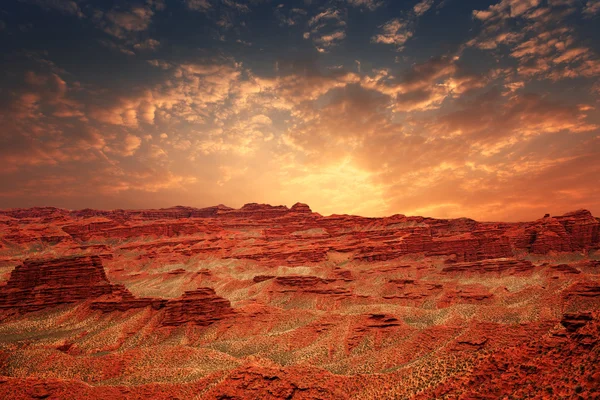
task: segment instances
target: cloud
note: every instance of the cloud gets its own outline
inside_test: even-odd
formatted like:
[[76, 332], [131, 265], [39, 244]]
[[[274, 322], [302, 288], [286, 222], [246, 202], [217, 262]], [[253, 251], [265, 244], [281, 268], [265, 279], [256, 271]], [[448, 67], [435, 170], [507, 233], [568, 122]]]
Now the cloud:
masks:
[[[210, 15], [212, 19], [222, 32], [227, 31], [239, 25], [238, 20], [239, 16], [250, 12], [250, 8], [245, 4], [231, 0], [184, 0], [184, 2], [190, 10], [197, 11]], [[225, 40], [225, 36], [220, 34], [220, 40]]]
[[69, 89], [65, 81], [57, 75], [36, 73], [28, 71], [25, 75], [26, 86], [19, 91], [12, 93], [3, 101], [7, 102], [0, 113], [0, 122], [4, 126], [0, 138], [0, 154], [4, 167], [4, 173], [14, 173], [23, 168], [48, 165], [58, 165], [75, 161], [89, 161], [97, 159], [97, 152], [105, 146], [107, 140], [93, 129], [85, 125], [86, 120], [80, 110], [83, 106], [68, 97]]
[[[566, 17], [574, 13], [579, 3], [571, 1], [552, 1], [546, 6], [538, 0], [519, 1], [511, 0], [504, 0], [499, 3], [491, 6], [486, 10], [476, 10], [472, 12], [476, 20], [482, 21], [482, 30], [478, 35], [467, 43], [468, 47], [497, 51], [500, 47], [508, 49], [508, 54], [518, 62], [517, 73], [523, 77], [530, 79], [535, 78], [550, 79], [555, 81], [569, 78], [597, 76], [600, 72], [600, 60], [593, 50], [580, 44], [574, 27], [564, 23]], [[512, 21], [519, 20], [519, 29]]]
[[470, 90], [483, 87], [490, 79], [490, 77], [464, 73], [456, 65], [457, 58], [451, 57], [434, 57], [424, 62], [413, 65], [407, 72], [393, 75], [385, 69], [363, 79], [362, 85], [388, 95], [392, 98], [391, 108], [398, 112], [405, 112], [429, 110], [438, 108], [446, 98], [460, 96]]
[[50, 10], [57, 11], [63, 14], [68, 15], [73, 15], [81, 18], [85, 17], [77, 3], [78, 2], [67, 0], [20, 0], [29, 3], [34, 4], [40, 7], [45, 10], [50, 11]]
[[503, 0], [498, 3], [489, 6], [487, 10], [474, 10], [473, 13], [474, 17], [483, 21], [495, 21], [517, 17], [538, 6], [542, 2], [539, 0]]
[[322, 51], [333, 46], [346, 37], [345, 31], [339, 30], [340, 31], [335, 31], [329, 34], [325, 34], [318, 37], [314, 39], [315, 43], [319, 46], [319, 50]]
[[[23, 77], [24, 86], [3, 100], [7, 103], [0, 113], [0, 123], [4, 126], [0, 136], [0, 158], [3, 164], [3, 181], [6, 185], [2, 197], [6, 199], [25, 197], [28, 202], [50, 201], [57, 198], [64, 202], [73, 197], [88, 203], [90, 195], [98, 197], [133, 190], [155, 192], [169, 188], [180, 188], [189, 183], [195, 182], [196, 178], [172, 173], [165, 162], [166, 153], [156, 146], [142, 146], [141, 133], [118, 129], [97, 129], [85, 115], [88, 105], [74, 101], [70, 96], [74, 87], [57, 74], [27, 71]], [[119, 163], [123, 156], [129, 159], [126, 169]], [[60, 187], [60, 195], [57, 195], [56, 187]]]
[[[0, 197], [6, 199], [24, 197], [28, 199], [22, 206], [32, 206], [41, 200], [54, 203], [71, 208], [82, 208], [76, 204], [85, 204], [98, 208], [114, 208], [102, 204], [116, 200], [116, 204], [133, 201], [130, 196], [142, 193], [152, 193], [152, 201], [157, 201], [159, 193], [163, 193], [168, 190], [184, 193], [199, 180], [195, 177], [175, 174], [167, 170], [149, 169], [125, 172], [118, 167], [113, 166], [99, 167], [83, 170], [60, 170], [59, 166], [49, 167], [56, 172], [68, 173], [68, 175], [39, 177], [23, 182], [9, 182], [11, 189], [4, 191]], [[59, 196], [56, 190], [57, 186], [61, 188]], [[148, 207], [151, 203], [142, 203], [142, 206]], [[167, 201], [166, 206], [172, 206], [173, 203]]]
[[132, 134], [127, 134], [123, 140], [122, 154], [125, 156], [130, 156], [134, 154], [140, 148], [142, 141], [139, 137]]
[[[597, 176], [600, 151], [596, 96], [599, 67], [594, 49], [580, 39], [570, 21], [585, 15], [585, 2], [562, 0], [539, 2], [502, 1], [473, 13], [474, 38], [457, 51], [429, 58], [410, 52], [395, 64], [361, 53], [350, 58], [343, 56], [341, 43], [359, 31], [348, 30], [352, 16], [375, 17], [384, 13], [381, 1], [348, 0], [328, 3], [327, 7], [292, 8], [289, 4], [261, 3], [275, 14], [274, 29], [307, 36], [295, 48], [274, 50], [263, 37], [242, 37], [236, 40], [254, 43], [250, 49], [232, 41], [218, 46], [219, 50], [169, 51], [174, 39], [153, 25], [162, 6], [154, 1], [98, 13], [93, 20], [109, 34], [100, 33], [106, 45], [129, 56], [144, 75], [109, 88], [80, 71], [70, 74], [46, 60], [28, 58], [31, 67], [21, 81], [5, 89], [0, 103], [0, 157], [3, 162], [2, 178], [9, 183], [2, 195], [2, 205], [22, 201], [55, 201], [51, 189], [64, 188], [63, 204], [93, 205], [111, 198], [115, 207], [171, 204], [173, 196], [182, 204], [201, 205], [223, 202], [236, 206], [251, 201], [292, 204], [303, 200], [322, 213], [347, 212], [369, 215], [401, 213], [456, 217], [515, 219], [564, 207], [598, 205], [598, 189], [589, 184]], [[386, 44], [400, 50], [417, 34], [418, 21], [441, 3], [414, 0], [400, 18], [391, 18], [378, 28], [371, 26], [366, 39], [377, 52]], [[208, 29], [224, 35], [246, 33], [240, 19], [256, 15], [248, 11], [258, 2], [188, 1], [187, 6], [205, 14], [196, 17], [215, 21]], [[571, 77], [585, 78], [570, 85], [556, 81]], [[266, 55], [265, 64], [254, 62], [255, 53]], [[304, 53], [313, 44], [322, 54]]]
[[598, 127], [585, 122], [581, 108], [548, 101], [534, 96], [526, 95], [502, 103], [503, 96], [475, 99], [470, 107], [459, 113], [448, 113], [429, 123], [424, 119], [405, 124], [401, 131], [388, 131], [363, 142], [353, 153], [356, 166], [372, 173], [375, 184], [385, 188], [384, 195], [390, 210], [411, 215], [433, 215], [447, 217], [458, 217], [466, 215], [485, 220], [495, 219], [514, 220], [531, 218], [531, 212], [543, 214], [543, 209], [566, 211], [576, 206], [590, 206], [589, 196], [599, 190], [588, 186], [589, 180], [600, 168], [600, 164], [593, 159], [600, 154], [600, 139], [597, 135]]
[[493, 152], [498, 151], [497, 143], [501, 145], [500, 149], [519, 141], [523, 138], [564, 131], [575, 133], [592, 131], [600, 127], [587, 121], [587, 113], [584, 108], [573, 105], [568, 105], [555, 101], [547, 100], [536, 94], [529, 94], [515, 95], [506, 100], [496, 91], [491, 91], [475, 99], [464, 108], [441, 116], [429, 128], [438, 135], [450, 136], [457, 135], [469, 138], [469, 141], [480, 144], [480, 150], [484, 152]]
[[155, 50], [160, 46], [160, 42], [157, 40], [150, 38], [138, 43], [134, 44], [133, 48], [137, 50]]
[[348, 4], [354, 7], [366, 8], [367, 9], [372, 11], [375, 10], [383, 5], [385, 3], [381, 0], [347, 0]]
[[332, 90], [336, 88], [342, 88], [349, 84], [359, 82], [360, 78], [357, 74], [341, 70], [335, 70], [327, 74], [321, 74], [320, 72], [307, 70], [305, 73], [298, 73], [294, 71], [286, 74], [275, 79], [257, 78], [256, 83], [260, 88], [262, 96], [268, 96], [266, 99], [272, 107], [280, 109], [293, 110], [291, 109], [309, 107], [311, 103]]
[[286, 11], [283, 4], [281, 4], [274, 9], [274, 14], [278, 21], [280, 26], [294, 26], [298, 25], [301, 21], [305, 19], [307, 15], [307, 11], [303, 9], [299, 8], [292, 8]]
[[599, 13], [600, 11], [600, 1], [596, 0], [588, 0], [586, 4], [585, 8], [583, 12], [588, 17], [592, 17]]
[[164, 70], [170, 69], [173, 65], [167, 61], [159, 59], [153, 59], [151, 60], [147, 60], [148, 64], [149, 64], [155, 67], [160, 68]]
[[[322, 170], [344, 163], [355, 174], [367, 177], [365, 184], [376, 195], [370, 209], [382, 214], [398, 212], [453, 217], [468, 215], [484, 219], [517, 219], [548, 207], [567, 207], [574, 199], [583, 204], [585, 185], [578, 185], [576, 189], [560, 177], [569, 176], [562, 168], [582, 159], [592, 160], [586, 154], [600, 152], [597, 139], [589, 145], [581, 144], [600, 128], [588, 120], [588, 115], [593, 109], [585, 105], [572, 105], [528, 93], [505, 95], [499, 90], [489, 90], [474, 98], [466, 97], [453, 106], [459, 110], [420, 118], [409, 114], [401, 124], [394, 122], [390, 109], [398, 109], [398, 95], [416, 97], [409, 103], [421, 106], [417, 97], [438, 81], [442, 96], [451, 96], [453, 89], [462, 96], [473, 88], [484, 88], [491, 76], [471, 75], [460, 70], [453, 58], [437, 58], [415, 66], [398, 77], [382, 70], [375, 76], [365, 76], [361, 81], [329, 89], [325, 97], [317, 96], [319, 105], [293, 110], [294, 120], [281, 140], [295, 155], [288, 162], [306, 169], [293, 184], [303, 185], [302, 175], [316, 187], [329, 179], [308, 170], [317, 166]], [[537, 180], [546, 174], [555, 174], [549, 180], [557, 184], [556, 188], [543, 188]], [[528, 192], [530, 207], [518, 199], [513, 184]], [[532, 191], [530, 187], [550, 194], [556, 204]], [[586, 169], [588, 178], [598, 165], [593, 163]], [[339, 204], [350, 204], [345, 199]], [[346, 192], [339, 188], [340, 196]]]
[[345, 29], [346, 25], [345, 17], [339, 9], [330, 8], [312, 17], [308, 22], [308, 25], [311, 31], [304, 34], [304, 39], [312, 38], [314, 44], [319, 52], [323, 53], [329, 51], [330, 49], [338, 44], [346, 37]]
[[[551, 158], [543, 161], [528, 155], [526, 151], [504, 162], [488, 161], [489, 163], [467, 162], [450, 166], [446, 169], [437, 167], [422, 171], [420, 174], [411, 176], [413, 180], [419, 181], [423, 179], [424, 184], [416, 187], [404, 179], [398, 181], [399, 188], [404, 184], [416, 190], [386, 194], [391, 206], [412, 215], [442, 215], [450, 218], [464, 216], [467, 209], [469, 216], [481, 220], [506, 220], [517, 221], [530, 220], [547, 212], [560, 213], [580, 207], [598, 207], [598, 202], [594, 200], [598, 194], [599, 190], [586, 184], [599, 170], [598, 164], [593, 162], [593, 157], [598, 155], [598, 148], [596, 144], [593, 154], [570, 157]], [[529, 165], [525, 168], [518, 168], [524, 163]]]
[[387, 44], [394, 45], [401, 49], [405, 43], [414, 34], [409, 28], [408, 23], [399, 19], [393, 19], [380, 26], [381, 33], [373, 36], [371, 40], [375, 43]]
[[413, 7], [413, 10], [417, 17], [418, 17], [422, 15], [428, 11], [432, 6], [434, 2], [434, 0], [422, 0]]
[[283, 140], [306, 153], [322, 160], [325, 159], [329, 160], [342, 157], [362, 142], [366, 138], [387, 130], [390, 123], [389, 117], [385, 112], [389, 98], [379, 92], [362, 88], [354, 83], [340, 88], [332, 90], [329, 95], [331, 98], [327, 104], [317, 109], [310, 107], [294, 112], [296, 122], [290, 126]]
[[[41, 117], [45, 115], [52, 115], [58, 117], [65, 118], [76, 117], [81, 119], [85, 119], [82, 109], [83, 105], [69, 96], [67, 83], [56, 73], [43, 74], [39, 74], [33, 71], [25, 71], [24, 82], [28, 85], [28, 90], [18, 94], [13, 105], [16, 119], [29, 119]], [[45, 113], [39, 112], [42, 105], [45, 109]]]
[[104, 21], [102, 24], [104, 31], [115, 37], [123, 39], [131, 32], [139, 32], [147, 30], [150, 24], [154, 13], [150, 7], [134, 6], [130, 10], [126, 11], [111, 10], [104, 15]]
[[197, 11], [206, 11], [212, 8], [212, 3], [208, 0], [185, 0], [184, 2], [189, 9]]
[[[136, 93], [120, 96], [107, 104], [90, 105], [89, 116], [106, 124], [137, 127], [141, 122], [152, 125], [156, 123], [156, 117], [165, 120], [202, 121], [212, 108], [223, 102], [229, 97], [235, 83], [239, 78], [241, 74], [239, 65], [187, 63], [171, 67], [169, 76], [165, 81], [150, 88], [143, 88]], [[165, 65], [157, 61], [157, 65]]]
[[253, 115], [242, 110], [233, 120], [224, 121], [223, 125], [209, 132], [210, 134], [195, 138], [190, 143], [190, 147], [201, 154], [230, 153], [240, 155], [246, 155], [260, 148], [262, 143], [267, 142], [273, 139], [272, 124], [272, 119], [263, 114]]
[[406, 42], [414, 35], [416, 24], [419, 18], [423, 16], [432, 6], [434, 2], [433, 0], [422, 0], [414, 6], [405, 18], [395, 18], [388, 21], [379, 27], [382, 32], [371, 37], [371, 42], [396, 46], [397, 51], [402, 51]]

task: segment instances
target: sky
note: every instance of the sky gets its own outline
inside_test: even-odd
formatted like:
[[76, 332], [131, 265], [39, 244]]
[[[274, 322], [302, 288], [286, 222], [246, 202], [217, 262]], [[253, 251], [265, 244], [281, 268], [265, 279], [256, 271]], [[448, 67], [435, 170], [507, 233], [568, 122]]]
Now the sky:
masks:
[[480, 220], [520, 221], [585, 208], [600, 217], [600, 0], [412, 0], [333, 0], [329, 1], [235, 0], [7, 0], [0, 3], [0, 208], [50, 206], [74, 209], [156, 208], [180, 205], [199, 207], [223, 204], [236, 208], [251, 202], [290, 206], [301, 201], [323, 215], [348, 213], [369, 216], [400, 214], [445, 218], [468, 217]]

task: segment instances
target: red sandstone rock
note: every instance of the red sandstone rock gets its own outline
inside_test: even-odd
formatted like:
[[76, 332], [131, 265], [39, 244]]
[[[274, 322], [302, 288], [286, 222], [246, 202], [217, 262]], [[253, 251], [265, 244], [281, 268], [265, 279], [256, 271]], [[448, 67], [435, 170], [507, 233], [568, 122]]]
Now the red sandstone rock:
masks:
[[570, 265], [566, 264], [560, 264], [558, 265], [552, 265], [548, 267], [549, 271], [554, 272], [556, 272], [566, 274], [579, 274], [582, 272], [581, 271], [574, 267]]
[[565, 314], [560, 323], [567, 328], [565, 332], [561, 332], [560, 328], [555, 328], [551, 335], [546, 335], [540, 339], [532, 339], [513, 348], [502, 348], [495, 352], [488, 352], [476, 361], [471, 374], [461, 374], [446, 381], [434, 388], [426, 390], [415, 397], [417, 399], [444, 398], [501, 398], [505, 397], [520, 398], [558, 398], [589, 399], [599, 397], [599, 369], [596, 356], [600, 343], [600, 314], [596, 312], [581, 314]]
[[489, 304], [493, 296], [488, 289], [480, 285], [465, 285], [453, 290], [447, 290], [437, 304], [439, 308], [447, 307], [453, 304], [459, 303], [472, 304]]
[[269, 275], [256, 275], [258, 276], [254, 276], [253, 281], [256, 283], [264, 282], [264, 281], [272, 279], [276, 277]]
[[573, 332], [584, 326], [588, 323], [593, 320], [592, 314], [588, 312], [589, 313], [570, 313], [564, 314], [562, 320], [561, 318], [561, 323], [569, 332]]
[[564, 227], [570, 237], [572, 246], [574, 250], [579, 250], [588, 248], [597, 245], [600, 239], [600, 223], [588, 210], [579, 210], [574, 212], [568, 213], [562, 216], [555, 217]]
[[91, 302], [90, 307], [93, 310], [99, 310], [105, 313], [109, 313], [115, 311], [125, 311], [140, 308], [150, 307], [155, 310], [159, 310], [166, 306], [167, 300], [150, 298], [137, 298], [130, 293], [123, 285], [113, 285], [112, 291], [110, 294], [98, 297]]
[[34, 261], [35, 260], [26, 261], [14, 269], [7, 284], [0, 291], [0, 309], [9, 309], [24, 312], [35, 311], [45, 308], [63, 304], [72, 303], [112, 293], [113, 287], [106, 278], [100, 257], [96, 256], [85, 256], [81, 257], [64, 258]]
[[510, 259], [492, 259], [466, 263], [457, 263], [443, 268], [442, 273], [466, 273], [477, 274], [496, 273], [509, 274], [529, 272], [534, 268], [533, 264], [529, 261]]
[[229, 301], [221, 297], [217, 296], [214, 290], [210, 288], [198, 288], [197, 290], [185, 292], [181, 298], [170, 300], [164, 305], [164, 315], [161, 324], [164, 326], [177, 326], [188, 323], [191, 323], [202, 326], [207, 326], [233, 314], [233, 310]]
[[[311, 212], [308, 206], [299, 203], [291, 207], [248, 204], [238, 210], [220, 206], [198, 209], [179, 207], [158, 210], [68, 211], [57, 209], [32, 209], [30, 219], [43, 219], [47, 221], [58, 221], [62, 229], [53, 234], [43, 231], [23, 231], [18, 224], [9, 225], [9, 232], [3, 232], [4, 239], [19, 245], [39, 241], [54, 243], [71, 240], [87, 241], [93, 238], [116, 238], [122, 240], [145, 237], [174, 237], [194, 234], [200, 231], [213, 232], [240, 229], [264, 229], [265, 237], [272, 246], [259, 243], [245, 251], [229, 255], [274, 265], [281, 264], [298, 265], [325, 261], [327, 251], [354, 252], [354, 258], [369, 262], [390, 260], [407, 254], [424, 253], [430, 256], [446, 256], [460, 262], [513, 257], [516, 252], [524, 251], [539, 254], [570, 251], [585, 251], [599, 247], [598, 222], [586, 210], [527, 223], [504, 224], [500, 223], [479, 223], [469, 219], [437, 220], [428, 218], [396, 216], [381, 219], [350, 216], [337, 216], [323, 217]], [[7, 218], [27, 218], [27, 210], [2, 211]], [[188, 248], [179, 250], [187, 256], [208, 251]], [[290, 242], [293, 232], [320, 230], [318, 236], [296, 234]], [[276, 228], [269, 221], [277, 221], [280, 225]]]
[[352, 295], [352, 291], [340, 285], [342, 283], [340, 279], [340, 284], [336, 284], [337, 279], [325, 279], [313, 276], [281, 276], [275, 278], [274, 282], [276, 286], [275, 290], [279, 293], [301, 293], [313, 295], [323, 295], [333, 300], [348, 297]]
[[589, 297], [591, 298], [600, 297], [600, 281], [594, 281], [596, 282], [588, 281], [581, 281], [574, 284], [567, 288], [565, 292], [567, 297]]
[[[479, 222], [465, 218], [450, 220], [396, 215], [380, 219], [346, 215], [320, 216], [301, 203], [290, 207], [249, 204], [236, 211], [223, 205], [201, 209], [181, 206], [156, 210], [70, 211], [51, 208], [0, 211], [0, 280], [0, 307], [3, 311], [0, 340], [0, 376], [0, 397], [29, 398], [34, 396], [89, 398], [382, 398], [476, 398], [532, 397], [595, 398], [600, 380], [597, 360], [600, 263], [594, 257], [599, 245], [598, 220], [585, 210], [525, 223]], [[54, 260], [21, 262], [25, 257], [39, 254]], [[26, 313], [62, 305], [56, 312]]]
[[290, 211], [300, 213], [312, 213], [312, 211], [308, 205], [306, 204], [300, 203], [296, 203], [291, 207]]

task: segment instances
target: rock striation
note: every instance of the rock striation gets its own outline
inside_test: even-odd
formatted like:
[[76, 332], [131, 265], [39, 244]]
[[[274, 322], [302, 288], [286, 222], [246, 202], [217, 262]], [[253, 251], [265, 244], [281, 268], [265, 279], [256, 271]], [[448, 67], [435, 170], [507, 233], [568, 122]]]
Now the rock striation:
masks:
[[[72, 211], [50, 208], [0, 210], [0, 232], [6, 243], [17, 245], [38, 245], [62, 243], [77, 246], [86, 246], [92, 242], [109, 240], [122, 243], [145, 239], [164, 240], [205, 235], [207, 242], [167, 250], [187, 256], [200, 255], [217, 255], [223, 258], [245, 259], [272, 266], [282, 265], [293, 266], [324, 262], [331, 251], [350, 254], [353, 260], [368, 262], [388, 261], [411, 254], [422, 254], [428, 257], [442, 257], [457, 263], [516, 257], [521, 259], [523, 254], [548, 255], [566, 252], [588, 252], [600, 249], [600, 223], [589, 211], [581, 210], [554, 217], [548, 216], [535, 221], [519, 223], [479, 222], [469, 219], [438, 219], [398, 215], [382, 218], [367, 218], [349, 215], [333, 215], [325, 217], [311, 211], [307, 204], [297, 203], [291, 207], [249, 203], [237, 210], [221, 205], [199, 209], [181, 206], [156, 210], [82, 210]], [[249, 231], [257, 232], [253, 242], [241, 247], [223, 238]]]
[[73, 303], [113, 293], [114, 287], [107, 279], [100, 256], [89, 256], [62, 258], [46, 260], [29, 260], [18, 266], [13, 270], [6, 285], [0, 289], [0, 309], [10, 309], [22, 312], [38, 311], [42, 309], [59, 305]]
[[164, 326], [177, 326], [188, 323], [192, 323], [201, 326], [208, 326], [226, 317], [232, 316], [234, 312], [229, 301], [216, 295], [215, 291], [211, 288], [204, 287], [191, 291], [185, 292], [181, 298], [170, 300], [164, 305], [164, 315], [161, 324]]
[[182, 297], [170, 300], [153, 298], [137, 298], [124, 286], [110, 283], [105, 273], [100, 256], [95, 255], [41, 260], [29, 260], [13, 269], [9, 281], [0, 290], [0, 310], [17, 311], [21, 313], [37, 311], [61, 305], [81, 302], [89, 300], [90, 309], [107, 313], [149, 307], [155, 310], [163, 310], [162, 326], [175, 326], [187, 323], [192, 323], [202, 326], [207, 326], [225, 317], [234, 314], [229, 301], [216, 295], [212, 288], [201, 288], [185, 292]]
[[456, 273], [479, 274], [497, 273], [508, 274], [523, 273], [530, 272], [534, 269], [534, 265], [530, 262], [525, 260], [505, 259], [492, 259], [475, 262], [458, 263], [442, 268], [442, 273]]

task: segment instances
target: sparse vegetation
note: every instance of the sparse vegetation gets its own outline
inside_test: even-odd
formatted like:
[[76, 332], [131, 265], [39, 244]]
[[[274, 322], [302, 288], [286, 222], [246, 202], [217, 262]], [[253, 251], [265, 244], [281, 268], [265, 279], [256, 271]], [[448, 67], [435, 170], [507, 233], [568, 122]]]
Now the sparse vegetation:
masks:
[[[213, 288], [217, 296], [231, 302], [234, 314], [215, 317], [207, 327], [190, 322], [175, 326], [163, 326], [165, 309], [146, 307], [107, 312], [91, 309], [91, 300], [70, 304], [53, 304], [43, 309], [22, 315], [0, 307], [0, 374], [21, 383], [28, 378], [74, 380], [99, 388], [126, 387], [133, 393], [149, 385], [182, 394], [194, 387], [194, 396], [208, 396], [242, 384], [281, 385], [283, 393], [295, 393], [302, 385], [298, 373], [308, 374], [312, 386], [334, 397], [363, 399], [396, 398], [447, 398], [484, 389], [492, 396], [524, 398], [536, 392], [555, 398], [574, 396], [593, 398], [598, 353], [596, 316], [576, 334], [567, 333], [559, 322], [565, 313], [593, 312], [600, 308], [600, 298], [595, 295], [598, 270], [593, 258], [573, 254], [522, 256], [536, 262], [531, 269], [499, 271], [493, 269], [511, 257], [469, 263], [469, 272], [444, 273], [447, 266], [461, 263], [453, 256], [419, 252], [395, 254], [414, 229], [426, 229], [426, 223], [410, 221], [384, 225], [373, 219], [327, 225], [327, 220], [320, 220], [324, 227], [278, 224], [270, 226], [232, 220], [214, 227], [199, 219], [181, 232], [170, 230], [167, 222], [130, 221], [118, 230], [121, 237], [115, 238], [100, 230], [88, 239], [40, 240], [40, 234], [30, 235], [23, 223], [22, 242], [2, 240], [0, 275], [7, 282], [14, 268], [28, 258], [68, 258], [103, 253], [102, 263], [112, 284], [122, 284], [137, 297], [172, 299], [199, 287]], [[574, 266], [576, 273], [549, 267], [560, 262]], [[453, 230], [443, 236], [444, 247], [453, 240]], [[40, 294], [52, 286], [35, 288]], [[151, 234], [158, 225], [163, 233]]]

